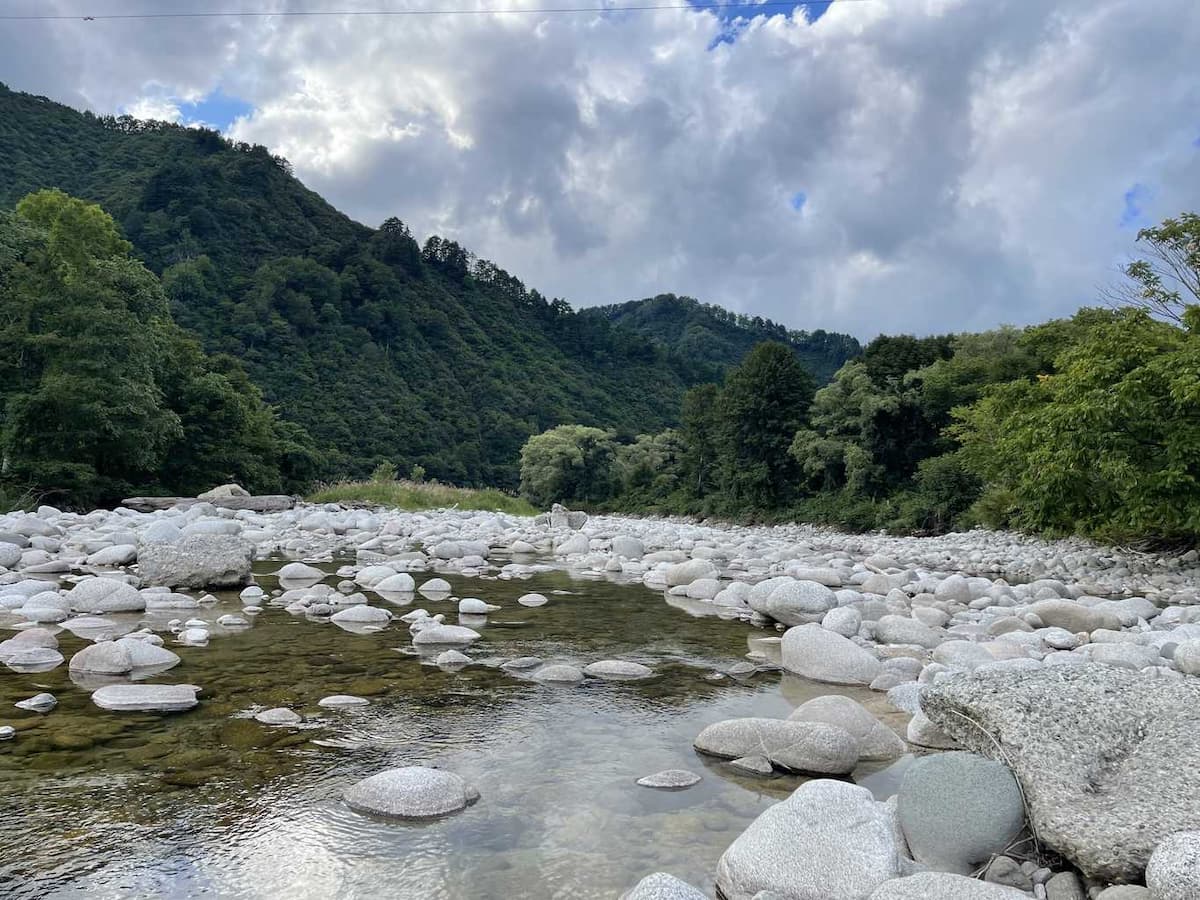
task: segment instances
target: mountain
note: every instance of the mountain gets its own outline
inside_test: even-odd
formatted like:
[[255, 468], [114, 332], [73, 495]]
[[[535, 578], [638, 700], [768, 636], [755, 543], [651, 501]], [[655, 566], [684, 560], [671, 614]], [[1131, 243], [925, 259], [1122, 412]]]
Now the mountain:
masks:
[[630, 434], [662, 429], [675, 421], [683, 391], [708, 373], [641, 336], [572, 310], [563, 300], [549, 301], [497, 266], [440, 237], [419, 246], [402, 222], [393, 218], [376, 231], [353, 221], [300, 184], [284, 161], [258, 146], [231, 143], [215, 132], [123, 117], [99, 117], [0, 86], [0, 207], [9, 208], [30, 191], [52, 187], [99, 204], [115, 218], [145, 264], [163, 279], [176, 321], [197, 335], [208, 352], [235, 356], [282, 417], [307, 429], [324, 453], [323, 477], [360, 476], [387, 460], [403, 472], [418, 463], [433, 477], [460, 482], [516, 486], [518, 451], [527, 437], [565, 421], [611, 427]]
[[836, 371], [847, 361], [861, 355], [862, 347], [854, 337], [836, 332], [791, 330], [770, 320], [736, 314], [715, 305], [701, 303], [693, 298], [664, 294], [651, 298], [583, 310], [584, 316], [603, 320], [646, 337], [697, 366], [711, 366], [723, 371], [739, 364], [753, 346], [763, 341], [777, 341], [788, 345], [820, 384], [829, 382]]

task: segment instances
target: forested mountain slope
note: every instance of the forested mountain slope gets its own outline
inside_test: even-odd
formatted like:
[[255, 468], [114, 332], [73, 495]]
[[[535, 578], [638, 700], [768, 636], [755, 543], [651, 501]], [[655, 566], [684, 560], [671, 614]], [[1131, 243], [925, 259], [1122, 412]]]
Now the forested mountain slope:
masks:
[[852, 337], [824, 332], [791, 332], [769, 321], [750, 319], [674, 295], [575, 313], [564, 301], [551, 302], [490, 262], [477, 259], [454, 242], [432, 237], [422, 248], [398, 219], [375, 231], [352, 221], [294, 179], [286, 162], [259, 146], [230, 143], [213, 131], [83, 113], [0, 85], [0, 208], [9, 208], [29, 192], [50, 186], [100, 204], [116, 219], [138, 256], [163, 279], [176, 321], [197, 335], [208, 352], [236, 356], [282, 416], [308, 430], [324, 455], [323, 476], [361, 475], [385, 459], [405, 470], [418, 462], [433, 476], [456, 481], [515, 485], [518, 449], [528, 436], [563, 422], [594, 424], [630, 434], [655, 431], [676, 421], [682, 391], [693, 384], [718, 379], [760, 340], [786, 342], [821, 383], [861, 349]]
[[322, 476], [361, 475], [386, 459], [402, 470], [420, 463], [430, 475], [453, 481], [516, 485], [518, 451], [527, 436], [562, 422], [583, 422], [638, 434], [673, 424], [685, 388], [714, 374], [628, 329], [616, 328], [602, 317], [574, 313], [564, 301], [551, 302], [493, 264], [476, 258], [454, 242], [432, 237], [422, 248], [398, 219], [370, 230], [338, 212], [292, 176], [286, 163], [261, 147], [230, 143], [212, 131], [92, 115], [0, 86], [0, 207], [9, 208], [30, 191], [52, 187], [100, 204], [115, 218], [139, 257], [163, 279], [175, 321], [197, 334], [207, 351], [235, 356], [284, 418], [306, 428], [324, 454]]
[[740, 315], [710, 304], [703, 304], [693, 298], [666, 294], [651, 298], [584, 310], [585, 315], [604, 319], [649, 338], [695, 364], [714, 366], [723, 371], [738, 365], [755, 345], [764, 341], [776, 341], [788, 345], [820, 384], [827, 383], [842, 365], [863, 352], [859, 342], [852, 336], [823, 330], [797, 331], [763, 318]]

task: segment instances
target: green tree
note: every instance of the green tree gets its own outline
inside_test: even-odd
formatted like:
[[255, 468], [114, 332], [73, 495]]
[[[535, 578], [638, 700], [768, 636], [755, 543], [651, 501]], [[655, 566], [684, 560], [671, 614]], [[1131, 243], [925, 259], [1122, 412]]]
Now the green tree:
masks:
[[774, 342], [764, 342], [753, 349], [740, 366], [729, 374], [720, 396], [719, 416], [722, 475], [729, 498], [738, 505], [761, 509], [777, 508], [794, 494], [797, 471], [795, 460], [788, 452], [797, 431], [804, 425], [814, 391], [814, 381], [787, 346]]
[[638, 435], [633, 443], [618, 447], [615, 458], [615, 472], [619, 489], [623, 496], [642, 503], [654, 503], [662, 501], [679, 487], [681, 470], [685, 447], [679, 432], [675, 430], [668, 430], [654, 435]]
[[4, 268], [1, 299], [5, 314], [0, 330], [0, 388], [4, 401], [4, 421], [0, 436], [9, 478], [80, 495], [120, 492], [151, 477], [168, 445], [182, 433], [179, 417], [165, 406], [156, 377], [166, 362], [161, 337], [170, 323], [166, 302], [154, 276], [125, 255], [129, 245], [120, 239], [115, 224], [98, 208], [56, 191], [42, 191], [21, 201], [14, 216], [5, 216], [0, 227], [8, 235], [0, 243], [21, 245], [11, 266]]
[[1137, 241], [1146, 248], [1149, 257], [1132, 262], [1123, 269], [1128, 281], [1109, 292], [1109, 299], [1120, 305], [1128, 304], [1146, 310], [1154, 316], [1183, 324], [1183, 318], [1189, 306], [1200, 304], [1200, 215], [1187, 211], [1177, 218], [1169, 218], [1156, 226], [1138, 231]]
[[845, 364], [829, 385], [816, 392], [810, 411], [810, 426], [797, 430], [788, 452], [798, 463], [804, 482], [813, 489], [826, 492], [847, 488], [852, 494], [865, 497], [878, 493], [887, 483], [887, 460], [877, 459], [887, 437], [879, 431], [886, 420], [894, 417], [901, 408], [901, 398], [895, 389], [881, 389], [871, 377], [865, 365], [858, 361]]
[[963, 459], [992, 489], [1009, 497], [1019, 526], [1062, 533], [1081, 531], [1107, 536], [1195, 537], [1200, 531], [1200, 313], [1190, 306], [1182, 316], [1184, 328], [1156, 319], [1143, 309], [1084, 310], [1073, 319], [1080, 337], [1059, 352], [1054, 373], [994, 386], [976, 403], [957, 412], [956, 436], [963, 442]]
[[875, 384], [880, 387], [901, 381], [906, 373], [952, 355], [952, 339], [949, 335], [918, 338], [911, 335], [880, 336], [866, 346], [861, 359], [867, 373]]
[[554, 502], [573, 502], [596, 503], [610, 499], [614, 493], [614, 463], [616, 448], [614, 432], [580, 425], [560, 425], [541, 434], [530, 437], [521, 450], [521, 492], [533, 504], [545, 507]]
[[288, 430], [286, 442], [272, 411], [235, 361], [227, 357], [209, 357], [172, 321], [159, 279], [131, 256], [112, 219], [97, 207], [57, 191], [41, 191], [24, 199], [13, 214], [0, 215], [0, 305], [6, 313], [0, 327], [0, 395], [3, 399], [3, 422], [0, 432], [4, 480], [31, 485], [71, 503], [112, 502], [136, 489], [192, 493], [232, 479], [257, 490], [279, 490], [292, 461], [302, 470], [307, 436]]
[[720, 433], [719, 407], [720, 389], [716, 384], [704, 384], [690, 389], [683, 397], [680, 419], [681, 423], [680, 434], [684, 447], [682, 465], [683, 486], [687, 495], [696, 498], [703, 498], [716, 490], [719, 471]]

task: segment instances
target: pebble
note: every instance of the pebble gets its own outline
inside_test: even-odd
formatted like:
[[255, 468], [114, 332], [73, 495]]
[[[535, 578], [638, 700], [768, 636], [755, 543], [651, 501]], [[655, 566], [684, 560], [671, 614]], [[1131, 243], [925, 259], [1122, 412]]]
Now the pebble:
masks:
[[685, 789], [702, 781], [701, 776], [690, 771], [681, 769], [670, 769], [637, 779], [636, 783], [641, 786], [660, 789], [676, 790]]
[[52, 694], [43, 692], [25, 700], [16, 702], [14, 706], [21, 709], [42, 713], [48, 712], [54, 709], [57, 704], [57, 700]]

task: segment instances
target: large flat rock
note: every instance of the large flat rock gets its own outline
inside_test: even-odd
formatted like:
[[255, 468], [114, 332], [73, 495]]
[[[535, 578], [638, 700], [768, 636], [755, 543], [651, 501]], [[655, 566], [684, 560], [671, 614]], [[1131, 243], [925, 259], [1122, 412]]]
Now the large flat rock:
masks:
[[92, 699], [96, 706], [110, 711], [177, 712], [188, 710], [197, 705], [196, 694], [201, 688], [186, 684], [134, 684], [109, 684], [93, 692]]
[[1200, 822], [1200, 772], [1193, 764], [1200, 756], [1200, 679], [1167, 680], [1112, 666], [1088, 664], [979, 673], [950, 679], [925, 687], [920, 701], [924, 712], [939, 728], [965, 747], [1009, 764], [1022, 786], [1038, 838], [1096, 879], [1111, 882], [1139, 881], [1154, 847], [1167, 836]]
[[143, 585], [193, 588], [198, 589], [242, 586], [249, 583], [254, 546], [238, 536], [230, 534], [193, 534], [171, 543], [156, 543], [143, 546], [139, 555], [138, 566]]

